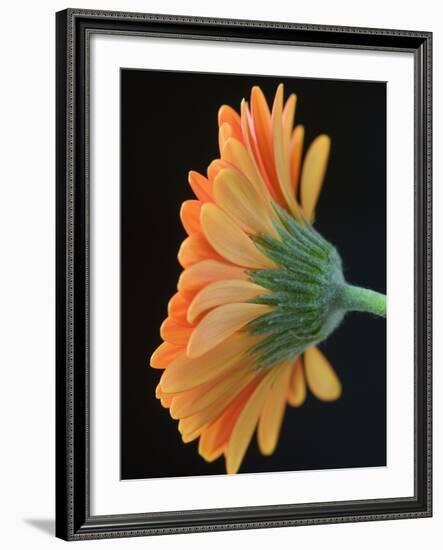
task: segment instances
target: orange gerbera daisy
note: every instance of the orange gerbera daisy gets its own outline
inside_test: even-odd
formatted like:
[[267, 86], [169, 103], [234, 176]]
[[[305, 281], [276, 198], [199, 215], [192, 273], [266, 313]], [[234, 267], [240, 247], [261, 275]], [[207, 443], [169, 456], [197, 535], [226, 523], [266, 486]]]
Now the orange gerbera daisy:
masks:
[[260, 452], [271, 455], [276, 447], [287, 403], [296, 408], [304, 403], [307, 387], [319, 400], [332, 401], [341, 397], [341, 384], [333, 368], [317, 346], [335, 330], [348, 310], [362, 310], [385, 316], [385, 297], [373, 291], [352, 286], [344, 282], [339, 254], [312, 226], [316, 205], [325, 175], [330, 149], [330, 137], [321, 134], [310, 144], [302, 162], [304, 129], [301, 125], [293, 126], [297, 96], [291, 94], [284, 104], [283, 85], [278, 85], [271, 112], [260, 87], [252, 87], [250, 105], [243, 99], [239, 114], [229, 106], [223, 105], [218, 113], [220, 157], [209, 165], [206, 177], [191, 170], [188, 180], [197, 199], [183, 202], [180, 215], [188, 236], [179, 248], [178, 259], [184, 269], [178, 281], [177, 291], [168, 304], [168, 316], [159, 330], [163, 341], [151, 358], [151, 367], [164, 370], [156, 391], [157, 396], [176, 420], [184, 443], [199, 439], [199, 453], [208, 462], [225, 455], [227, 473], [237, 473], [256, 428]]

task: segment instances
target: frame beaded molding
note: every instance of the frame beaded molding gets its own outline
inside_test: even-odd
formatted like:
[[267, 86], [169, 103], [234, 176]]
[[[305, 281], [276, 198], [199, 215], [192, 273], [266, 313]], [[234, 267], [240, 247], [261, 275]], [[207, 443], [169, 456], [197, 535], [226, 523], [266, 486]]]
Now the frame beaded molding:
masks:
[[[69, 9], [57, 14], [57, 138], [60, 149], [57, 153], [57, 280], [60, 285], [57, 295], [57, 414], [61, 419], [57, 425], [57, 510], [56, 535], [67, 540], [72, 540], [293, 526], [428, 517], [432, 515], [432, 274], [432, 121], [432, 33], [427, 32], [227, 19], [75, 9]], [[111, 34], [173, 36], [177, 38], [237, 41], [322, 47], [414, 52], [415, 82], [416, 139], [421, 138], [422, 143], [416, 145], [416, 175], [415, 188], [416, 247], [421, 253], [416, 271], [426, 286], [415, 290], [421, 297], [420, 305], [424, 312], [420, 329], [416, 326], [416, 340], [424, 350], [424, 359], [421, 364], [415, 347], [416, 365], [425, 370], [422, 374], [423, 387], [417, 388], [418, 371], [415, 380], [415, 479], [416, 493], [414, 497], [345, 502], [268, 506], [213, 510], [221, 516], [208, 518], [207, 510], [104, 516], [89, 516], [89, 394], [88, 387], [89, 373], [88, 310], [89, 292], [89, 211], [88, 207], [89, 169], [89, 37], [96, 32]], [[84, 364], [76, 361], [76, 333], [79, 305], [76, 294], [76, 277], [81, 281], [84, 277], [84, 341], [80, 341]], [[181, 32], [151, 31], [129, 31], [121, 28], [122, 23], [147, 23], [181, 25]], [[190, 26], [222, 28], [243, 32], [241, 36], [200, 35], [187, 32]], [[78, 71], [78, 32], [76, 23], [80, 20], [89, 24], [85, 27], [83, 76]], [[84, 192], [84, 247], [79, 246], [75, 238], [78, 227], [78, 195]], [[260, 29], [266, 31], [289, 31], [295, 35], [290, 40], [275, 36], [269, 39], [250, 37], [251, 33]], [[260, 519], [257, 513], [270, 510], [293, 513], [294, 519]], [[79, 115], [83, 120], [83, 173], [79, 173], [78, 154]], [[358, 38], [382, 37], [395, 38], [400, 45], [359, 43]], [[424, 392], [425, 417], [419, 434], [417, 404], [419, 391]], [[418, 472], [417, 448], [420, 433], [424, 438], [422, 471]], [[85, 97], [83, 110], [75, 103], [81, 75]], [[235, 519], [235, 509], [249, 515], [251, 519], [228, 522], [224, 519], [228, 513]], [[76, 438], [79, 432], [84, 444], [84, 457], [76, 458]], [[381, 513], [363, 508], [369, 502], [389, 509]], [[81, 390], [74, 383], [81, 367], [85, 383]], [[351, 504], [360, 509], [353, 514], [340, 510], [340, 506]], [[417, 502], [417, 489], [420, 482], [425, 486], [422, 502]], [[315, 35], [316, 40], [299, 40], [296, 33]], [[155, 519], [169, 518], [169, 525], [156, 524]], [[84, 413], [84, 423], [76, 427], [76, 418]], [[99, 30], [102, 22], [113, 25], [112, 29]], [[340, 38], [353, 35], [353, 42], [340, 42]], [[299, 510], [311, 513], [311, 517], [296, 516]], [[76, 266], [79, 256], [84, 258], [84, 265]], [[75, 468], [83, 459], [80, 476]], [[417, 222], [418, 213], [424, 218], [421, 226]], [[183, 517], [191, 525], [181, 525]], [[83, 190], [78, 186], [83, 177]]]

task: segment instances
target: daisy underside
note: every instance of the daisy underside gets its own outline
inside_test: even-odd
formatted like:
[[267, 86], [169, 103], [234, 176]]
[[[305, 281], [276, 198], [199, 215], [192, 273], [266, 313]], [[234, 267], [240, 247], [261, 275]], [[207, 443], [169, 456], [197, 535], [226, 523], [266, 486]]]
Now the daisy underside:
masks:
[[151, 356], [151, 367], [163, 370], [155, 395], [178, 422], [178, 429], [185, 444], [198, 439], [198, 453], [208, 462], [224, 456], [227, 474], [238, 472], [255, 431], [261, 454], [271, 455], [276, 448], [287, 405], [300, 408], [309, 392], [322, 401], [337, 401], [343, 390], [334, 368], [317, 346], [330, 336], [350, 310], [367, 311], [380, 316], [386, 316], [386, 297], [374, 291], [350, 285], [344, 279], [341, 259], [336, 249], [317, 232], [313, 225], [316, 206], [324, 180], [330, 151], [330, 137], [321, 134], [311, 142], [304, 155], [304, 126], [294, 124], [296, 96], [292, 94], [284, 103], [283, 85], [278, 85], [271, 110], [259, 86], [252, 88], [250, 102], [242, 101], [239, 113], [225, 104], [218, 112], [220, 156], [208, 166], [206, 176], [193, 171], [189, 172], [189, 183], [197, 199], [183, 202], [180, 214], [187, 237], [179, 248], [178, 259], [183, 269], [178, 281], [177, 292], [168, 303], [168, 316], [159, 329], [163, 342]]

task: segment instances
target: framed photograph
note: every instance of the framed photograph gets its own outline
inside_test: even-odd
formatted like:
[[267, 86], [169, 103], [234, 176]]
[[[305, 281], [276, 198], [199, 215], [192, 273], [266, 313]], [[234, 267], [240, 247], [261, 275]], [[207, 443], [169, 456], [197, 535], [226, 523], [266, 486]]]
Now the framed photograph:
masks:
[[57, 354], [56, 535], [67, 540], [425, 517], [432, 514], [431, 396], [431, 33], [69, 9], [57, 14]]

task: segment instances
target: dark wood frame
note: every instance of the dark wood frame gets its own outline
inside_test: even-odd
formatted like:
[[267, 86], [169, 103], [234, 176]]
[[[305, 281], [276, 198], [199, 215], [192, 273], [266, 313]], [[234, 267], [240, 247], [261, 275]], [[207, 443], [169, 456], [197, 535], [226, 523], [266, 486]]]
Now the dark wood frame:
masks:
[[[56, 535], [66, 540], [163, 534], [391, 519], [427, 517], [432, 514], [431, 391], [431, 258], [431, 131], [431, 69], [432, 33], [420, 32], [234, 20], [69, 9], [56, 14], [57, 118], [56, 175], [57, 197], [56, 354]], [[89, 145], [89, 39], [92, 33], [159, 36], [275, 44], [306, 45], [318, 47], [365, 49], [414, 53], [415, 70], [415, 414], [414, 440], [415, 446], [415, 488], [414, 497], [307, 504], [240, 507], [236, 508], [102, 516], [91, 516], [89, 504], [89, 342], [88, 338], [89, 270], [88, 231]]]

